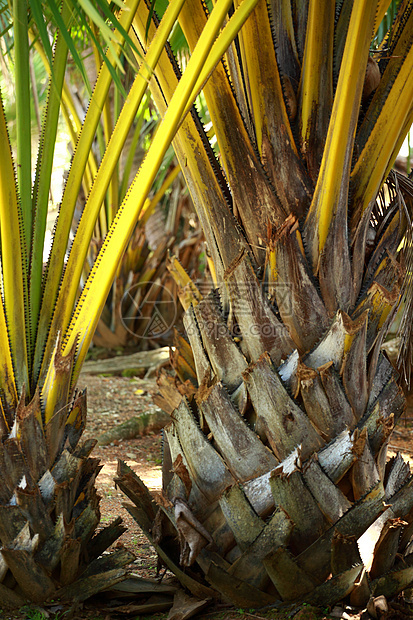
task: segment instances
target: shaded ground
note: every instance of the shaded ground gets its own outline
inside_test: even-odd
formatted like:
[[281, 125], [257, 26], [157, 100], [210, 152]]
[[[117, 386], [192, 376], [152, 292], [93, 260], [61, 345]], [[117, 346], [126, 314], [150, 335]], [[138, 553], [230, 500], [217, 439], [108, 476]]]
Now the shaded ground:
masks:
[[[121, 504], [128, 499], [114, 485], [113, 480], [116, 470], [118, 458], [126, 461], [155, 493], [161, 490], [162, 434], [151, 432], [145, 436], [127, 440], [115, 441], [109, 446], [96, 447], [91, 456], [100, 458], [103, 468], [97, 479], [97, 488], [101, 497], [101, 523], [106, 524], [118, 516], [122, 517], [128, 528], [116, 544], [124, 544], [137, 558], [130, 567], [131, 572], [141, 577], [156, 578], [157, 557], [141, 530]], [[106, 377], [82, 374], [78, 385], [79, 389], [87, 386], [88, 404], [88, 424], [83, 438], [97, 437], [113, 426], [141, 413], [153, 412], [157, 408], [152, 402], [151, 391], [156, 389], [155, 380], [143, 382], [136, 378], [113, 376]], [[233, 620], [243, 618], [247, 620], [267, 619], [280, 620], [290, 618], [297, 620], [319, 620], [326, 618], [360, 619], [360, 615], [350, 609], [318, 610], [306, 606], [301, 609], [297, 607], [281, 613], [273, 609], [265, 611], [245, 611], [221, 607], [210, 607], [199, 613], [198, 618], [214, 620]], [[50, 610], [50, 618], [85, 620], [114, 620], [118, 618], [137, 618], [136, 613], [115, 616], [101, 597], [96, 604], [87, 603], [83, 608], [74, 610], [71, 616], [65, 609], [55, 607]], [[413, 408], [411, 406], [392, 436], [390, 455], [400, 450], [413, 466]], [[383, 620], [395, 620], [413, 617], [405, 606], [400, 608], [396, 606]], [[13, 618], [29, 618], [40, 620], [48, 617], [44, 614], [36, 616], [33, 610], [23, 615], [17, 615]], [[138, 617], [154, 620], [167, 619], [168, 612]], [[3, 620], [9, 620], [13, 616], [7, 615]]]
[[[143, 577], [156, 578], [156, 555], [134, 520], [122, 506], [122, 502], [129, 501], [120, 490], [115, 488], [113, 480], [116, 473], [118, 459], [124, 460], [142, 479], [151, 491], [160, 491], [161, 487], [162, 442], [161, 433], [155, 434], [151, 432], [147, 435], [127, 440], [116, 440], [109, 446], [96, 446], [92, 454], [95, 458], [100, 458], [103, 468], [97, 479], [98, 492], [102, 496], [101, 505], [101, 522], [106, 524], [120, 515], [128, 529], [118, 540], [134, 553], [137, 557], [134, 568]], [[140, 413], [146, 413], [157, 409], [152, 402], [151, 393], [143, 389], [139, 379], [113, 376], [109, 377], [86, 375], [82, 375], [77, 385], [81, 389], [87, 386], [88, 420], [84, 438], [97, 438], [115, 424], [119, 424]], [[156, 385], [153, 380], [151, 387], [155, 391]]]

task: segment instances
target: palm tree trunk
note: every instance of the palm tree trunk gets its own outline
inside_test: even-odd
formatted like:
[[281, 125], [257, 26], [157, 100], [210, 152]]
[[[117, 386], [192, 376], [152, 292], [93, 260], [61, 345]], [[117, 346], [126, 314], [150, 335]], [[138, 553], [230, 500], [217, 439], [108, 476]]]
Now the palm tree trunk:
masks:
[[[165, 431], [163, 499], [157, 505], [138, 478], [121, 463], [116, 481], [134, 503], [129, 509], [155, 546], [161, 559], [195, 595], [217, 597], [242, 607], [262, 606], [280, 601], [304, 600], [328, 606], [347, 596], [361, 605], [372, 595], [394, 596], [413, 581], [409, 542], [413, 526], [412, 477], [401, 456], [387, 461], [388, 439], [406, 404], [397, 375], [380, 346], [404, 291], [401, 247], [409, 248], [410, 226], [405, 210], [412, 212], [412, 184], [398, 176], [386, 177], [412, 113], [410, 99], [400, 108], [394, 89], [410, 98], [413, 38], [407, 29], [413, 14], [411, 2], [403, 2], [389, 38], [391, 51], [400, 55], [376, 63], [380, 73], [367, 96], [364, 83], [372, 42], [386, 8], [371, 0], [339, 6], [279, 1], [268, 4], [259, 2], [230, 50], [203, 89], [219, 151], [219, 166], [194, 112], [184, 120], [173, 143], [194, 202], [216, 267], [217, 290], [203, 299], [189, 289], [184, 324], [188, 341], [179, 336], [173, 357], [179, 385], [164, 375], [159, 380], [161, 396], [172, 419]], [[160, 59], [152, 92], [162, 114], [177, 84], [179, 72], [170, 54]], [[193, 49], [208, 17], [197, 0], [186, 2], [178, 19]], [[372, 525], [371, 563], [361, 556], [357, 542]], [[387, 142], [382, 131], [393, 114]], [[144, 47], [144, 17], [139, 38]]]

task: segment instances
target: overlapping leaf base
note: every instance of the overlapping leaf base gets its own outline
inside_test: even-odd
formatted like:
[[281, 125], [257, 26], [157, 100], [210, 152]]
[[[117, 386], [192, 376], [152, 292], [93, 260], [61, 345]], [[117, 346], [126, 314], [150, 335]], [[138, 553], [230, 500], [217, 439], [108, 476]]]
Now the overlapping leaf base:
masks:
[[14, 425], [10, 434], [4, 432], [0, 446], [0, 467], [2, 482], [0, 489], [0, 597], [2, 607], [22, 607], [27, 601], [41, 603], [51, 598], [79, 602], [123, 579], [125, 572], [122, 567], [132, 559], [133, 555], [124, 550], [102, 557], [101, 555], [124, 530], [119, 519], [95, 535], [100, 518], [99, 499], [94, 484], [101, 467], [98, 460], [89, 456], [96, 441], [91, 440], [82, 445], [77, 445], [85, 426], [86, 410], [86, 392], [75, 395], [72, 402], [55, 410], [47, 424], [38, 391], [28, 406], [24, 405], [24, 394], [17, 409]]
[[[137, 506], [129, 509], [151, 538], [161, 558], [193, 593], [203, 598], [216, 595], [241, 606], [250, 607], [299, 599], [327, 605], [348, 596], [356, 604], [364, 604], [371, 594], [394, 595], [413, 581], [410, 539], [412, 531], [413, 501], [411, 473], [400, 457], [386, 463], [388, 439], [405, 403], [389, 361], [380, 350], [401, 296], [411, 301], [413, 185], [407, 178], [389, 171], [412, 118], [413, 1], [399, 4], [399, 12], [385, 40], [389, 52], [374, 54], [376, 33], [388, 4], [362, 0], [352, 3], [257, 2], [234, 45], [204, 84], [203, 92], [212, 127], [205, 136], [192, 114], [182, 122], [173, 144], [204, 232], [213, 264], [211, 274], [220, 295], [201, 300], [188, 285], [182, 295], [187, 307], [184, 323], [189, 343], [179, 336], [172, 358], [178, 379], [162, 377], [158, 401], [171, 415], [172, 423], [165, 432], [164, 501], [157, 505], [139, 480], [121, 464], [117, 481]], [[151, 87], [161, 114], [177, 94], [178, 72], [170, 54], [161, 57]], [[187, 0], [178, 18], [194, 58], [207, 17], [203, 3]], [[372, 562], [359, 550], [358, 539], [374, 524], [375, 536], [368, 545], [374, 553]], [[156, 29], [137, 23], [143, 49]], [[374, 84], [366, 72], [368, 66], [375, 68]], [[211, 135], [216, 139], [216, 158], [210, 147]], [[411, 326], [411, 313], [406, 313], [405, 325]]]
[[[413, 477], [400, 455], [386, 462], [387, 446], [391, 432], [405, 405], [403, 393], [396, 383], [395, 371], [383, 353], [371, 356], [374, 347], [367, 345], [370, 326], [362, 313], [355, 320], [339, 310], [327, 324], [307, 354], [299, 354], [286, 329], [257, 290], [258, 282], [245, 259], [237, 268], [242, 275], [232, 283], [243, 282], [242, 310], [240, 296], [231, 291], [239, 326], [243, 320], [241, 348], [231, 336], [218, 299], [212, 294], [186, 312], [185, 325], [194, 355], [198, 389], [181, 383], [172, 400], [173, 384], [164, 377], [160, 382], [161, 391], [176, 408], [171, 412], [172, 422], [165, 430], [164, 461], [164, 502], [157, 504], [143, 484], [123, 463], [119, 465], [117, 483], [136, 505], [127, 507], [151, 540], [161, 559], [191, 592], [199, 597], [219, 596], [241, 607], [263, 606], [278, 601], [306, 600], [315, 604], [329, 605], [349, 596], [354, 604], [365, 604], [371, 594], [393, 596], [413, 582], [413, 566], [410, 541], [413, 533]], [[190, 350], [181, 337], [174, 360], [182, 380], [190, 378]], [[371, 562], [357, 541], [372, 525], [368, 546], [374, 553]], [[248, 330], [248, 325], [260, 325], [262, 329]]]

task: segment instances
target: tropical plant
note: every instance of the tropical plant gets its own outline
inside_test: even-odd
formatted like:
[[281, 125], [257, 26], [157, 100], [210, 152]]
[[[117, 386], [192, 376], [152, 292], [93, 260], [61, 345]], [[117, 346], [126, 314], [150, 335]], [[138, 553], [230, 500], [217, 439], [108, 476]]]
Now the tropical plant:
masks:
[[[163, 501], [158, 503], [138, 478], [120, 462], [117, 483], [135, 504], [128, 507], [155, 547], [161, 560], [195, 596], [218, 597], [245, 608], [299, 599], [329, 605], [348, 595], [354, 604], [364, 604], [371, 595], [392, 596], [412, 584], [413, 478], [401, 455], [386, 461], [389, 438], [405, 404], [396, 373], [380, 347], [401, 297], [406, 296], [405, 345], [410, 356], [413, 184], [390, 169], [413, 119], [413, 1], [403, 0], [382, 41], [375, 37], [390, 2], [378, 0], [321, 3], [316, 0], [259, 0], [229, 51], [216, 44], [203, 49], [206, 59], [198, 84], [203, 90], [213, 126], [206, 137], [194, 111], [182, 122], [173, 143], [203, 229], [214, 266], [216, 292], [204, 297], [188, 283], [186, 293], [188, 307], [184, 321], [188, 341], [178, 335], [174, 361], [180, 381], [163, 376], [159, 387], [172, 419], [164, 434]], [[183, 79], [171, 53], [161, 55], [151, 87], [157, 105], [167, 122]], [[201, 0], [187, 0], [178, 18], [194, 57], [199, 51], [199, 37], [216, 13], [217, 4], [209, 16]], [[136, 46], [146, 47], [146, 20], [141, 12], [136, 23]], [[371, 550], [370, 562], [360, 555], [358, 540], [368, 531]], [[212, 57], [217, 49], [224, 59], [212, 73]], [[156, 19], [149, 29], [149, 42], [157, 35]]]
[[[148, 81], [174, 25], [184, 0], [174, 0], [166, 10], [158, 31], [145, 55], [137, 54], [140, 68], [128, 93], [99, 168], [94, 175], [74, 240], [68, 244], [77, 196], [87, 167], [96, 131], [112, 82], [116, 80], [121, 45], [131, 24], [146, 7], [137, 0], [125, 0], [117, 18], [111, 13], [116, 29], [109, 41], [83, 124], [79, 132], [56, 224], [51, 252], [44, 268], [43, 255], [51, 172], [68, 52], [77, 54], [69, 33], [73, 18], [85, 6], [94, 15], [97, 4], [106, 16], [110, 6], [103, 0], [61, 3], [60, 12], [55, 2], [17, 0], [10, 3], [13, 14], [3, 0], [0, 6], [1, 16], [8, 16], [13, 33], [13, 54], [15, 66], [16, 122], [16, 153], [13, 157], [2, 100], [0, 107], [0, 227], [1, 258], [0, 341], [0, 468], [2, 480], [0, 495], [0, 594], [3, 606], [22, 606], [26, 601], [41, 602], [51, 597], [78, 601], [122, 579], [131, 554], [121, 549], [109, 555], [100, 555], [123, 531], [119, 519], [96, 534], [99, 517], [99, 501], [94, 484], [99, 468], [98, 460], [90, 457], [94, 442], [79, 443], [86, 419], [85, 394], [76, 392], [76, 381], [121, 258], [148, 197], [157, 172], [183, 114], [195, 97], [207, 50], [215, 39], [226, 47], [253, 8], [253, 0], [246, 0], [220, 33], [228, 12], [228, 0], [218, 0], [214, 16], [200, 39], [199, 51], [191, 58], [188, 76], [180, 82], [168, 118], [161, 124], [141, 168], [118, 209], [82, 291], [78, 296], [84, 263], [99, 212], [128, 133], [147, 88]], [[36, 169], [32, 186], [28, 56], [29, 35], [35, 25], [51, 68]], [[57, 33], [51, 46], [45, 8], [51, 12], [57, 25]], [[222, 53], [215, 54], [215, 63]]]

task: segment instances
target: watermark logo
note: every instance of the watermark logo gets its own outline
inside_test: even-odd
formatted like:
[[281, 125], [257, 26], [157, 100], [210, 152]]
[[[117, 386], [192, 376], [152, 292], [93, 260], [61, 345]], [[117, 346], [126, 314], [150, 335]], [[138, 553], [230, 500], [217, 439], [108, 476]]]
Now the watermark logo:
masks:
[[136, 338], [147, 339], [156, 339], [165, 336], [171, 329], [175, 322], [177, 314], [176, 301], [173, 295], [169, 289], [157, 282], [146, 282], [136, 284], [129, 288], [125, 293], [122, 298], [120, 309], [120, 314], [121, 322], [125, 329]]
[[[265, 283], [260, 283], [252, 293], [250, 284], [237, 283], [236, 288], [230, 292], [229, 296], [233, 301], [233, 311], [231, 325], [227, 325], [228, 311], [222, 303], [222, 321], [201, 323], [199, 315], [193, 328], [209, 335], [209, 338], [219, 338], [230, 332], [233, 337], [241, 337], [247, 333], [252, 336], [268, 339], [275, 338], [284, 328], [282, 321], [292, 314], [292, 303], [291, 288], [284, 283], [277, 285], [277, 295], [271, 294]], [[122, 299], [120, 310], [121, 321], [126, 330], [136, 338], [148, 339], [152, 340], [166, 336], [175, 323], [180, 302], [169, 289], [157, 282], [146, 282], [141, 284], [135, 284], [126, 291]], [[203, 282], [196, 282], [196, 286], [203, 297], [207, 297], [211, 290], [210, 284]], [[225, 290], [224, 283], [218, 290]], [[283, 319], [277, 316], [279, 311]]]

